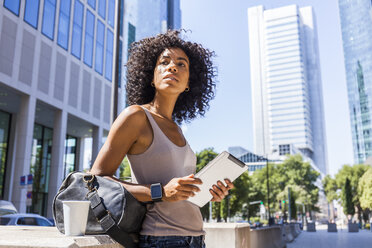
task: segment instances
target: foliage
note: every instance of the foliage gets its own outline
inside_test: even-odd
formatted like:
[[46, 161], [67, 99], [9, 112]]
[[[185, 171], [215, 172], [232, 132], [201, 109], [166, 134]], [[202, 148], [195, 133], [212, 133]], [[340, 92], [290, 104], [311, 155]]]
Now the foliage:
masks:
[[121, 163], [119, 169], [119, 176], [121, 180], [127, 180], [131, 178], [131, 171], [129, 163], [127, 156], [125, 156], [125, 157]]
[[344, 165], [338, 172], [335, 177], [336, 182], [338, 189], [342, 190], [341, 194], [341, 200], [342, 202], [344, 198], [342, 196], [344, 193], [343, 191], [345, 187], [346, 178], [349, 178], [350, 182], [351, 191], [352, 199], [353, 206], [356, 206], [358, 210], [358, 218], [361, 223], [362, 219], [362, 207], [361, 207], [359, 198], [358, 189], [359, 180], [363, 175], [371, 166], [362, 164], [358, 164], [352, 166], [348, 165]]
[[324, 192], [326, 196], [328, 202], [330, 203], [334, 200], [336, 200], [340, 197], [339, 196], [337, 193], [337, 188], [338, 190], [337, 184], [335, 179], [331, 178], [331, 176], [329, 175], [327, 175], [323, 178], [322, 183]]
[[372, 210], [372, 168], [369, 168], [363, 175], [360, 179], [358, 185], [358, 194], [360, 198], [360, 204], [363, 209], [368, 209]]
[[287, 187], [291, 187], [293, 193], [295, 197], [297, 202], [302, 203], [307, 206], [308, 210], [313, 210], [317, 211], [316, 205], [318, 201], [319, 188], [315, 184], [316, 181], [320, 174], [311, 167], [310, 163], [303, 161], [301, 155], [297, 154], [288, 157], [282, 164], [277, 166], [277, 177], [276, 181], [279, 182], [279, 187], [281, 190], [282, 194], [278, 194], [278, 200], [283, 200], [288, 198], [284, 196], [288, 193]]
[[353, 215], [355, 214], [355, 210], [352, 199], [353, 198], [352, 194], [352, 190], [349, 178], [346, 178], [344, 186], [342, 193], [342, 202], [343, 210], [346, 215]]
[[290, 205], [291, 215], [291, 219], [292, 219], [296, 220], [297, 218], [297, 214], [296, 199], [296, 195], [295, 195], [293, 190], [291, 188], [290, 191]]

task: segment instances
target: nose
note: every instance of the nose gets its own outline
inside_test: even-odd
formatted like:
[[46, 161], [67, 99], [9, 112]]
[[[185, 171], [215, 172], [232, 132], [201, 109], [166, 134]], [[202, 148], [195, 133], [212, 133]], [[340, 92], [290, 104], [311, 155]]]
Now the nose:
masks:
[[170, 63], [167, 69], [167, 71], [173, 73], [177, 73], [178, 72], [178, 68], [177, 67], [174, 63]]

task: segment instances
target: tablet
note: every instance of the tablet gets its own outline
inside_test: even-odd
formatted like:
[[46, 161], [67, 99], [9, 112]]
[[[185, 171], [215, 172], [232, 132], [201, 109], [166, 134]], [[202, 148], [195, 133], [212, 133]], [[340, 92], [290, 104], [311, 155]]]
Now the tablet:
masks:
[[219, 180], [226, 185], [224, 179], [228, 179], [232, 182], [243, 173], [249, 169], [243, 162], [236, 158], [232, 155], [225, 151], [224, 151], [207, 164], [204, 168], [195, 175], [196, 178], [200, 178], [204, 184], [200, 185], [196, 185], [200, 188], [200, 192], [195, 192], [195, 196], [188, 198], [188, 201], [195, 204], [200, 207], [202, 207], [212, 199], [213, 197], [209, 190]]

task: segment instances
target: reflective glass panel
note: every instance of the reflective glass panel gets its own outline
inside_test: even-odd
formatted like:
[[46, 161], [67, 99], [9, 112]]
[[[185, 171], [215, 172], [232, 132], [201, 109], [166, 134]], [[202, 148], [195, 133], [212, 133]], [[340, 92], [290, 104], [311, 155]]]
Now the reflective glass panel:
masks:
[[88, 4], [94, 9], [96, 9], [96, 0], [88, 0]]
[[56, 0], [45, 0], [44, 3], [43, 14], [42, 33], [52, 40], [54, 39], [54, 32], [55, 16], [56, 4]]
[[86, 17], [85, 35], [84, 50], [84, 61], [88, 66], [92, 67], [93, 53], [94, 30], [95, 22], [95, 16], [90, 12], [92, 11], [87, 10]]
[[112, 32], [108, 29], [107, 31], [106, 48], [105, 75], [106, 79], [107, 79], [110, 81], [112, 81], [112, 77], [113, 61], [113, 40], [114, 36]]
[[108, 0], [108, 24], [112, 27], [114, 28], [115, 12], [115, 0]]
[[18, 16], [19, 16], [19, 10], [20, 4], [20, 0], [4, 0], [4, 7], [5, 7], [12, 12]]
[[9, 134], [10, 118], [10, 114], [0, 111], [0, 199], [4, 197], [5, 178], [6, 174], [6, 168], [7, 154], [9, 139]]
[[71, 0], [64, 0], [60, 2], [60, 12], [59, 17], [58, 34], [57, 43], [62, 47], [67, 50], [68, 49], [69, 31], [70, 16]]
[[96, 42], [95, 59], [95, 70], [102, 75], [103, 71], [103, 62], [104, 42], [105, 32], [105, 28], [104, 24], [100, 21], [98, 19], [97, 26]]
[[106, 16], [106, 0], [98, 0], [98, 13], [104, 20]]
[[39, 5], [39, 0], [26, 0], [25, 6], [24, 21], [29, 24], [35, 28], [37, 28], [38, 24]]
[[82, 3], [78, 0], [75, 0], [74, 13], [73, 25], [72, 36], [72, 48], [71, 53], [75, 56], [80, 59], [81, 57], [81, 52], [82, 34], [83, 16], [83, 12], [84, 8]]

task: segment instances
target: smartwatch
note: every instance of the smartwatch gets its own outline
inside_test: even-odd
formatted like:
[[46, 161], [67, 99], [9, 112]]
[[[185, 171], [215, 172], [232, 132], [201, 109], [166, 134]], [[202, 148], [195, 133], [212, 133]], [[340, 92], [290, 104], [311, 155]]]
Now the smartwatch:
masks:
[[151, 184], [151, 197], [153, 202], [158, 202], [162, 201], [162, 185], [159, 183], [154, 183], [156, 184]]

